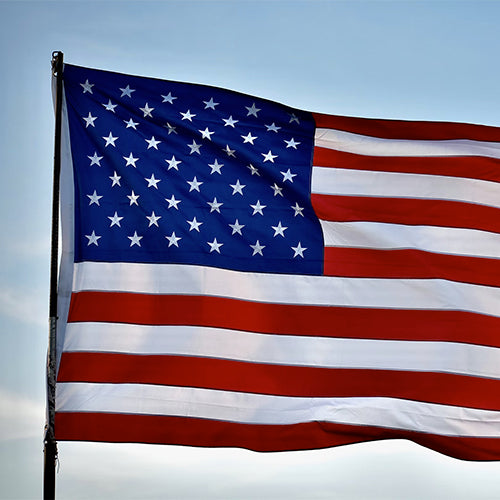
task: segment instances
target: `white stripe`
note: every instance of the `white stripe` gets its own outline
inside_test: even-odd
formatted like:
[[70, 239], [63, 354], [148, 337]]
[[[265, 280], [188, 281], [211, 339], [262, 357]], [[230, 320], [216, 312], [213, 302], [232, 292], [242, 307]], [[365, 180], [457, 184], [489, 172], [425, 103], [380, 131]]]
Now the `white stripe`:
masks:
[[323, 276], [280, 275], [260, 273], [248, 273], [215, 268], [187, 265], [83, 262], [75, 265], [73, 291], [91, 290], [180, 295], [197, 295], [225, 297], [268, 303], [272, 303], [358, 307], [449, 310], [460, 310], [500, 316], [500, 288], [434, 279], [408, 279], [404, 280], [388, 279], [346, 278]]
[[336, 168], [314, 167], [312, 174], [312, 192], [320, 194], [385, 197], [458, 201], [495, 207], [500, 208], [500, 183], [481, 180], [432, 175], [388, 172], [379, 172]]
[[181, 416], [253, 424], [273, 424], [282, 425], [316, 421], [345, 424], [374, 426], [453, 436], [500, 437], [500, 412], [388, 398], [318, 398], [286, 397], [203, 389], [135, 384], [58, 383], [57, 387], [56, 412], [97, 412]]
[[194, 356], [283, 365], [335, 368], [395, 370], [450, 373], [500, 379], [500, 349], [450, 342], [396, 341], [313, 337], [263, 334], [217, 328], [188, 326], [160, 326], [102, 323], [69, 323], [67, 329], [64, 351], [69, 352], [110, 352], [160, 355], [164, 354]]
[[415, 226], [361, 221], [351, 222], [342, 222], [320, 221], [324, 236], [325, 246], [332, 247], [366, 248], [385, 249], [416, 249], [436, 253], [489, 258], [500, 258], [500, 234], [477, 230], [457, 228], [450, 228], [431, 226]]
[[[57, 326], [56, 365], [58, 369], [63, 346], [67, 317], [69, 309], [71, 294], [71, 288], [73, 279], [74, 247], [74, 184], [71, 145], [65, 93], [63, 88], [62, 99], [61, 158], [60, 193], [60, 200], [61, 242], [59, 275], [57, 293], [57, 311], [58, 315]], [[53, 90], [55, 94], [56, 77], [53, 77]]]
[[318, 128], [315, 133], [315, 146], [363, 155], [376, 156], [430, 157], [435, 156], [482, 156], [496, 158], [500, 158], [500, 143], [464, 139], [456, 140], [415, 140], [385, 139], [346, 132], [332, 129]]

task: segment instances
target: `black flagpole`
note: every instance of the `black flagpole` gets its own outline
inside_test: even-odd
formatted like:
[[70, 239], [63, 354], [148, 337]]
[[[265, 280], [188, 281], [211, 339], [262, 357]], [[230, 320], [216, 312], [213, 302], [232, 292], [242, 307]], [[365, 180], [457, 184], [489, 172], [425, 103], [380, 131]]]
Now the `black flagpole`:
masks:
[[55, 132], [54, 151], [53, 189], [52, 212], [51, 258], [49, 313], [49, 339], [47, 359], [47, 421], [44, 440], [44, 479], [43, 496], [44, 500], [55, 500], [55, 476], [57, 456], [57, 444], [55, 438], [55, 429], [54, 425], [55, 415], [56, 362], [57, 294], [58, 264], [59, 214], [61, 155], [62, 100], [63, 53], [57, 51], [52, 53], [52, 73], [56, 80]]

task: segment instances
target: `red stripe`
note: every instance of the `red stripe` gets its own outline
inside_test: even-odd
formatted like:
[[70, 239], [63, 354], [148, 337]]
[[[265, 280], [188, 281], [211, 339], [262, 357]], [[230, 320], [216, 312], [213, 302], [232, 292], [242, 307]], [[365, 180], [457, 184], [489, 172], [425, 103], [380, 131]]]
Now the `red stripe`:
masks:
[[462, 342], [500, 347], [500, 318], [460, 311], [378, 309], [270, 304], [215, 297], [194, 296], [158, 295], [86, 291], [73, 294], [70, 307], [68, 322], [83, 322], [87, 321], [159, 325], [199, 325], [266, 333], [347, 338], [363, 338], [395, 340], [434, 340]]
[[158, 355], [140, 355], [108, 353], [65, 352], [62, 356], [57, 382], [120, 383], [136, 383], [191, 387], [296, 397], [391, 397], [443, 404], [495, 410], [500, 407], [500, 380], [472, 377], [454, 374], [361, 369], [333, 369], [312, 367], [276, 365], [197, 357]]
[[412, 225], [426, 225], [475, 229], [500, 233], [500, 209], [481, 205], [446, 200], [394, 198], [312, 194], [311, 198], [314, 210], [321, 220], [345, 222], [356, 221], [365, 221], [389, 223]]
[[94, 413], [55, 413], [55, 436], [57, 440], [68, 441], [131, 442], [182, 445], [205, 447], [239, 447], [257, 451], [271, 451], [317, 449], [349, 444], [386, 439], [409, 439], [421, 445], [459, 459], [484, 461], [500, 460], [499, 438], [487, 438], [452, 437], [372, 427], [315, 422], [290, 425], [252, 425], [190, 418], [162, 416]]
[[461, 123], [439, 122], [394, 120], [348, 117], [313, 113], [313, 117], [318, 128], [327, 128], [345, 131], [364, 135], [390, 139], [427, 140], [442, 140], [465, 139], [484, 141], [500, 142], [500, 128], [489, 126]]
[[387, 157], [365, 156], [318, 147], [314, 147], [313, 165], [320, 167], [345, 168], [345, 169], [423, 174], [469, 178], [496, 182], [500, 182], [500, 159], [483, 157]]
[[325, 247], [325, 261], [324, 274], [332, 276], [385, 278], [408, 278], [429, 279], [436, 278], [490, 286], [500, 286], [500, 259], [466, 257], [440, 254], [408, 249], [404, 250], [382, 250], [358, 248], [332, 247]]

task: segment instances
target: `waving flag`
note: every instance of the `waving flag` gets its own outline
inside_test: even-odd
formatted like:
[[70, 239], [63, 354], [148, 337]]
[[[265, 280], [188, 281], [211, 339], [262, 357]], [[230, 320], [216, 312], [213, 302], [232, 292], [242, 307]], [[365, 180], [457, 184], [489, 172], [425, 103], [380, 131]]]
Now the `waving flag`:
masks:
[[476, 125], [363, 119], [314, 114], [220, 88], [144, 78], [64, 65], [64, 132], [62, 185], [63, 251], [59, 291], [58, 365], [55, 432], [57, 439], [241, 447], [262, 451], [311, 449], [379, 439], [405, 438], [451, 456], [474, 460], [500, 460], [500, 129]]

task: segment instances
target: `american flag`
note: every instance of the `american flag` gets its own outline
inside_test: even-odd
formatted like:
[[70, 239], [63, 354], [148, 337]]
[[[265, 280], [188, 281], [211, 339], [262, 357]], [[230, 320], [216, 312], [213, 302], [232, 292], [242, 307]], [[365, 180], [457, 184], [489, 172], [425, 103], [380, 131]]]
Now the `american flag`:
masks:
[[454, 457], [475, 460], [500, 460], [500, 184], [500, 129], [476, 125], [349, 118], [306, 112], [256, 97], [214, 87], [153, 79], [65, 65], [62, 193], [63, 243], [59, 291], [58, 362], [55, 433], [57, 439], [241, 447], [262, 451], [309, 449], [380, 439], [405, 438]]

